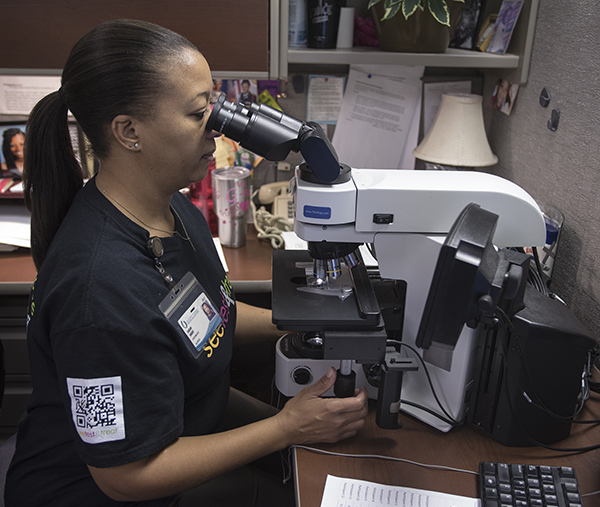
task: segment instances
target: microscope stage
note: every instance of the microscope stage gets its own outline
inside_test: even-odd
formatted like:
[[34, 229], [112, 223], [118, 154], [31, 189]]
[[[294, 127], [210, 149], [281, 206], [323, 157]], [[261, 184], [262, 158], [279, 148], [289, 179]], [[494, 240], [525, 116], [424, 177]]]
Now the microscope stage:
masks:
[[294, 250], [274, 250], [272, 261], [272, 320], [280, 329], [293, 331], [362, 330], [375, 330], [384, 328], [380, 314], [367, 316], [363, 318], [358, 310], [355, 292], [344, 299], [334, 296], [302, 291], [298, 287], [306, 287], [307, 281], [304, 269], [296, 265], [300, 263], [312, 263], [312, 259], [308, 251]]

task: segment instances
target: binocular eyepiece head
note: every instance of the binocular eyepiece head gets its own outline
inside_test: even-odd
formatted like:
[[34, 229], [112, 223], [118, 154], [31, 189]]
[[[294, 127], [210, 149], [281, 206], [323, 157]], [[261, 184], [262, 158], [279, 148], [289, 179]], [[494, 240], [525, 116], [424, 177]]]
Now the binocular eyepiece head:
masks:
[[331, 183], [336, 180], [340, 173], [340, 166], [334, 149], [319, 124], [307, 123], [299, 120], [265, 104], [253, 104], [246, 105], [228, 101], [225, 95], [220, 95], [208, 119], [206, 129], [220, 132], [246, 149], [271, 161], [280, 161], [285, 159], [291, 151], [300, 152], [319, 181], [326, 183]]

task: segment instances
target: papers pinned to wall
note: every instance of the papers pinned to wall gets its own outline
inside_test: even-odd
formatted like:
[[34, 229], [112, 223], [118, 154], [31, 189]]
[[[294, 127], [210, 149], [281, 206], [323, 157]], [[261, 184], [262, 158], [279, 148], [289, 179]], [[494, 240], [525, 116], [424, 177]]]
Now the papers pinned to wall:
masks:
[[59, 89], [61, 85], [61, 80], [60, 76], [26, 76], [0, 75], [0, 114], [17, 115], [29, 115], [32, 109], [39, 100], [48, 94]]
[[309, 83], [307, 101], [307, 121], [322, 124], [334, 124], [337, 122], [343, 100], [345, 77], [311, 75], [309, 78]]
[[350, 68], [346, 89], [335, 132], [332, 141], [341, 162], [355, 168], [400, 169], [413, 169], [415, 160], [411, 153], [418, 143], [421, 103], [421, 82], [424, 70], [423, 66], [391, 66], [357, 65]]

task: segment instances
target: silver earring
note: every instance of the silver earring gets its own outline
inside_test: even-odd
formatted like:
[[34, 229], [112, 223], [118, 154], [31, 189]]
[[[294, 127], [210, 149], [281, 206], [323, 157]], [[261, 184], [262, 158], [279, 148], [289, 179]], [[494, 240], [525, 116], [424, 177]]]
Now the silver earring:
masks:
[[139, 143], [137, 142], [135, 143], [134, 143], [133, 147], [136, 148], [140, 147], [139, 146]]

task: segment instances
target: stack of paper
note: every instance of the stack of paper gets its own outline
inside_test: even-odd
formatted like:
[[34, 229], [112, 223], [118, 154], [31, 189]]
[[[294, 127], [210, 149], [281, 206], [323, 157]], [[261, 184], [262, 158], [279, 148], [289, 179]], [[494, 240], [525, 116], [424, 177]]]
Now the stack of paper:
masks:
[[26, 207], [22, 205], [4, 205], [0, 207], [0, 250], [4, 251], [16, 249], [16, 247], [21, 247], [30, 248], [30, 214]]
[[225, 256], [223, 250], [222, 245], [218, 237], [213, 237], [213, 241], [217, 250], [217, 252], [221, 261], [224, 271], [227, 272], [229, 271]]
[[322, 500], [321, 507], [363, 507], [387, 505], [402, 507], [424, 506], [431, 507], [480, 507], [480, 499], [411, 488], [384, 485], [366, 481], [337, 477], [328, 475]]

